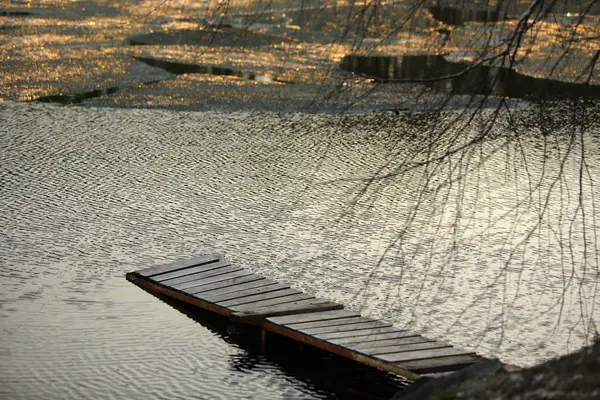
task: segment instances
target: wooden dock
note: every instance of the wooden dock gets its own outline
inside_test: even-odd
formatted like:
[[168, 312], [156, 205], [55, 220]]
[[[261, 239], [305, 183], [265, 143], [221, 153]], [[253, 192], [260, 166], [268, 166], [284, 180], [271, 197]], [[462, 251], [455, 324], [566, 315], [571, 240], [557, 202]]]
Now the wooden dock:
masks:
[[415, 381], [424, 373], [445, 372], [459, 369], [483, 359], [474, 353], [457, 349], [446, 343], [425, 338], [421, 335], [397, 328], [389, 323], [364, 317], [358, 313], [344, 309], [343, 305], [314, 297], [293, 289], [286, 285], [265, 278], [228, 262], [220, 255], [208, 255], [129, 273], [125, 276], [128, 280], [150, 292], [164, 295], [221, 315], [237, 323], [250, 324], [260, 327], [264, 342], [267, 332], [271, 332]]

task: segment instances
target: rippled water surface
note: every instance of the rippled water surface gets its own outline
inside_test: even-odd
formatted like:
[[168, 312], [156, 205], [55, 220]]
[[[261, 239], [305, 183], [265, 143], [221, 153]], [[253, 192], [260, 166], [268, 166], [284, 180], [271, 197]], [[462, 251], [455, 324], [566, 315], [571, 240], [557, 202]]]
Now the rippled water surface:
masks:
[[[565, 103], [543, 112], [528, 104], [498, 117], [494, 128], [484, 138], [485, 122], [478, 117], [467, 127], [456, 121], [470, 96], [451, 97], [411, 85], [378, 85], [340, 70], [340, 61], [350, 53], [399, 57], [418, 54], [446, 54], [443, 63], [471, 58], [474, 51], [504, 42], [514, 23], [486, 13], [484, 26], [477, 11], [449, 15], [457, 27], [449, 27], [441, 16], [410, 1], [374, 2], [362, 25], [353, 20], [360, 3], [315, 1], [224, 2], [201, 1], [9, 0], [0, 5], [0, 100], [81, 103], [89, 108], [0, 102], [0, 365], [0, 398], [172, 398], [233, 399], [344, 398], [358, 381], [370, 393], [388, 378], [317, 354], [301, 358], [308, 350], [261, 353], [232, 332], [212, 329], [207, 321], [151, 296], [123, 279], [126, 272], [203, 253], [219, 252], [240, 266], [403, 327], [512, 364], [530, 365], [579, 348], [588, 341], [599, 321], [597, 216], [599, 148], [598, 105], [583, 113]], [[579, 1], [529, 30], [539, 41], [527, 49], [528, 58], [516, 70], [526, 75], [568, 80], [581, 73], [597, 85], [599, 68], [585, 69], [596, 52], [600, 18], [595, 11], [581, 20]], [[176, 111], [285, 110], [344, 110], [351, 106], [367, 115], [348, 116]], [[370, 113], [374, 109], [429, 109], [445, 100], [452, 114]], [[508, 18], [523, 14], [527, 5], [517, 1]], [[558, 69], [552, 67], [568, 44], [569, 51]], [[163, 110], [112, 109], [107, 107], [149, 107]], [[580, 41], [567, 40], [575, 24]], [[400, 20], [410, 29], [397, 31]]]
[[[473, 147], [473, 152], [425, 168], [400, 162], [413, 152], [434, 157], [439, 150], [428, 134], [432, 128], [422, 117], [389, 115], [340, 117], [311, 115], [233, 114], [85, 108], [32, 104], [0, 103], [0, 271], [4, 283], [0, 296], [0, 394], [7, 398], [316, 398], [336, 395], [306, 380], [285, 372], [275, 363], [259, 356], [250, 369], [235, 361], [247, 357], [247, 352], [124, 280], [125, 272], [202, 253], [220, 252], [237, 264], [319, 296], [341, 302], [370, 316], [382, 316], [399, 325], [511, 363], [528, 365], [582, 346], [600, 317], [596, 285], [598, 281], [594, 200], [599, 194], [591, 178], [598, 175], [598, 126], [592, 126], [584, 136], [572, 136], [555, 122], [547, 131], [528, 127], [528, 136], [507, 140], [501, 120], [495, 136]], [[388, 176], [365, 187], [364, 176]], [[581, 163], [581, 145], [586, 148], [586, 163]]]

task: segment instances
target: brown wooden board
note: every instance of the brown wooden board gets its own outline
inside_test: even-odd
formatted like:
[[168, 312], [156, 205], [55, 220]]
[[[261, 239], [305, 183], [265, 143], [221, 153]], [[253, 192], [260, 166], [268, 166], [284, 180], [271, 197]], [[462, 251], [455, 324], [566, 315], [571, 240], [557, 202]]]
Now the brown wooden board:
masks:
[[461, 355], [471, 355], [475, 353], [450, 347], [442, 348], [426, 350], [419, 350], [390, 354], [381, 354], [376, 357], [389, 362], [395, 363], [407, 361], [411, 361], [425, 359]]
[[313, 312], [304, 314], [284, 316], [268, 318], [269, 321], [273, 323], [282, 325], [287, 324], [293, 324], [303, 322], [309, 322], [329, 320], [351, 317], [359, 316], [359, 314], [355, 312], [347, 310], [334, 310], [336, 311]]
[[230, 265], [229, 261], [223, 260], [218, 260], [217, 262], [213, 262], [179, 270], [171, 272], [168, 272], [156, 275], [151, 278], [155, 281], [162, 282], [168, 279], [176, 278], [197, 273], [202, 272], [206, 272], [222, 268]]
[[255, 279], [246, 282], [238, 283], [232, 285], [228, 285], [225, 283], [217, 283], [225, 286], [207, 290], [203, 290], [201, 295], [206, 296], [221, 295], [234, 294], [249, 289], [265, 287], [276, 285], [282, 285], [273, 281], [262, 278], [260, 276], [254, 275]]
[[445, 343], [439, 342], [423, 342], [421, 343], [407, 344], [398, 346], [394, 346], [384, 347], [373, 349], [365, 349], [357, 350], [363, 353], [376, 356], [386, 354], [391, 354], [404, 352], [408, 352], [418, 350], [425, 350], [443, 348], [449, 348], [453, 346]]
[[257, 308], [262, 308], [263, 307], [281, 305], [293, 302], [297, 304], [317, 304], [327, 302], [326, 300], [317, 299], [312, 296], [302, 293], [300, 294], [276, 298], [262, 301], [258, 303], [252, 303], [229, 307], [235, 311], [251, 311]]
[[374, 320], [370, 319], [359, 316], [357, 317], [352, 317], [329, 320], [310, 322], [304, 322], [292, 324], [285, 324], [285, 326], [295, 329], [315, 328], [322, 327], [332, 326], [343, 325], [361, 322], [370, 322]]
[[460, 356], [454, 356], [430, 359], [400, 362], [394, 364], [401, 368], [410, 370], [421, 374], [453, 371], [467, 366], [483, 359], [481, 357], [474, 355], [462, 355]]
[[214, 302], [218, 302], [232, 300], [249, 296], [262, 293], [267, 293], [278, 290], [287, 289], [290, 287], [288, 285], [280, 284], [273, 283], [273, 284], [250, 287], [251, 288], [240, 289], [233, 291], [229, 290], [224, 293], [221, 291], [217, 291], [203, 295], [203, 298], [209, 299]]
[[158, 294], [170, 297], [192, 305], [221, 315], [228, 316], [230, 315], [231, 311], [227, 309], [206, 301], [190, 296], [187, 294], [179, 292], [171, 288], [163, 286], [137, 274], [138, 273], [129, 273], [125, 275], [128, 280], [137, 285], [154, 294]]
[[237, 266], [227, 266], [219, 269], [196, 273], [175, 278], [168, 279], [161, 281], [159, 281], [160, 283], [168, 286], [172, 286], [184, 283], [198, 280], [202, 280], [209, 277], [222, 275], [228, 273], [234, 272], [243, 270]]
[[317, 334], [321, 334], [338, 332], [355, 331], [361, 329], [380, 328], [387, 327], [391, 327], [393, 324], [376, 321], [370, 321], [368, 322], [360, 322], [352, 324], [341, 325], [325, 327], [313, 328], [301, 328], [293, 327], [293, 328], [305, 333], [316, 335]]
[[220, 305], [227, 307], [231, 307], [250, 303], [254, 303], [275, 298], [281, 297], [301, 294], [305, 295], [305, 294], [294, 289], [287, 288], [267, 293], [260, 293], [255, 295], [247, 296], [243, 298], [236, 299], [224, 301], [219, 302]]
[[235, 312], [230, 315], [230, 318], [235, 321], [241, 322], [261, 320], [270, 317], [281, 316], [285, 316], [297, 314], [303, 314], [322, 311], [338, 310], [343, 308], [343, 305], [335, 303], [304, 304], [300, 302], [299, 304], [291, 303], [280, 305], [259, 308], [254, 310], [251, 312]]
[[399, 375], [411, 380], [416, 380], [421, 377], [417, 374], [409, 371], [396, 364], [388, 363], [376, 358], [335, 345], [327, 341], [321, 340], [313, 336], [303, 334], [294, 330], [278, 324], [266, 321], [263, 326], [267, 331], [276, 333], [307, 344], [334, 354], [354, 360], [362, 364], [368, 365], [389, 372]]
[[408, 331], [399, 331], [395, 332], [387, 333], [373, 335], [349, 337], [336, 339], [328, 339], [333, 343], [341, 345], [352, 344], [357, 343], [376, 342], [381, 340], [392, 339], [398, 339], [417, 335]]
[[127, 278], [138, 285], [154, 292], [165, 294], [198, 307], [227, 316], [234, 321], [260, 325], [265, 330], [275, 332], [366, 364], [413, 379], [418, 377], [416, 373], [442, 372], [460, 368], [482, 359], [473, 353], [457, 349], [444, 342], [430, 340], [419, 335], [394, 327], [389, 323], [362, 317], [357, 313], [343, 309], [342, 305], [314, 297], [291, 288], [287, 285], [268, 280], [240, 267], [232, 266], [219, 255], [208, 255], [127, 274]]
[[199, 265], [212, 262], [216, 262], [222, 258], [220, 254], [213, 254], [207, 255], [199, 256], [163, 265], [155, 266], [141, 270], [135, 272], [140, 276], [149, 277], [162, 273], [174, 271]]
[[420, 336], [409, 336], [411, 337], [406, 337], [391, 339], [384, 339], [376, 341], [367, 341], [345, 345], [352, 349], [358, 350], [362, 352], [366, 352], [371, 350], [384, 349], [390, 347], [401, 346], [407, 344], [433, 342], [435, 342], [431, 340]]
[[227, 288], [233, 288], [239, 285], [245, 284], [253, 282], [264, 284], [270, 283], [274, 283], [274, 282], [262, 277], [253, 274], [249, 274], [241, 277], [236, 277], [203, 286], [196, 288], [192, 288], [185, 290], [186, 292], [197, 296], [201, 296], [205, 294], [212, 293], [213, 291], [220, 290]]
[[338, 332], [319, 334], [313, 335], [322, 339], [337, 339], [355, 337], [361, 337], [366, 340], [368, 340], [368, 337], [379, 334], [395, 332], [399, 331], [399, 329], [394, 327], [385, 327], [381, 328], [372, 328], [353, 330], [355, 331]]
[[250, 276], [254, 275], [254, 274], [245, 270], [240, 270], [225, 274], [224, 274], [204, 279], [196, 280], [175, 285], [172, 286], [177, 289], [182, 290], [186, 289], [202, 287], [212, 283], [216, 283], [230, 279], [245, 276]]

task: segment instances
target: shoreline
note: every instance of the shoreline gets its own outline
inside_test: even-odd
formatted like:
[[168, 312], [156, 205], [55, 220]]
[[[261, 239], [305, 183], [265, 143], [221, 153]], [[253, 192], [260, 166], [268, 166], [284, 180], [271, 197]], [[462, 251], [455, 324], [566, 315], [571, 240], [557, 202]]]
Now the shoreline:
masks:
[[496, 360], [487, 360], [460, 371], [437, 378], [429, 378], [410, 386], [405, 390], [399, 392], [390, 400], [449, 400], [454, 399], [477, 400], [520, 398], [524, 400], [545, 399], [586, 400], [597, 399], [600, 394], [600, 386], [597, 379], [600, 368], [600, 338], [593, 343], [579, 350], [564, 356], [555, 358], [528, 368], [517, 368], [503, 365]]

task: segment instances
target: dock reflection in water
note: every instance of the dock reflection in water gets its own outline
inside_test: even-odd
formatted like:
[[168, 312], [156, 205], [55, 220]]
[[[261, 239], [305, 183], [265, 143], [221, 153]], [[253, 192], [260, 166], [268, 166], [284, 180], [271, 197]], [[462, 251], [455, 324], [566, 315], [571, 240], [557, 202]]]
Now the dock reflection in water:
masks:
[[325, 398], [366, 399], [388, 399], [411, 383], [398, 376], [378, 370], [315, 348], [285, 338], [278, 335], [269, 335], [266, 347], [260, 348], [260, 330], [249, 325], [234, 324], [229, 319], [159, 294], [151, 293], [156, 297], [212, 332], [222, 340], [234, 347], [239, 348], [244, 351], [230, 355], [229, 368], [240, 372], [265, 369], [265, 364], [272, 364], [291, 377], [296, 379], [320, 397]]

